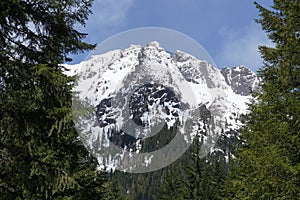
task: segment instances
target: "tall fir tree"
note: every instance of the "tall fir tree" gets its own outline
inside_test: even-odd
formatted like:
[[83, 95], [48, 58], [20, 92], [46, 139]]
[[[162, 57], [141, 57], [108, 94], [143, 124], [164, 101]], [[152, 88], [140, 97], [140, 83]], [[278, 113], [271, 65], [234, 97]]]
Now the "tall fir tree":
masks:
[[264, 67], [259, 70], [258, 74], [261, 79], [261, 89], [254, 95], [255, 99], [250, 106], [250, 113], [242, 131], [242, 137], [243, 141], [242, 146], [236, 154], [238, 164], [233, 170], [226, 182], [224, 199], [300, 199], [300, 94], [300, 0], [274, 0], [274, 4], [271, 9], [267, 9], [256, 3], [255, 3], [260, 12], [260, 17], [257, 21], [267, 33], [269, 38], [275, 44], [274, 48], [263, 46], [259, 47], [262, 56], [264, 60]]
[[181, 162], [177, 161], [176, 162], [170, 165], [163, 170], [160, 186], [159, 190], [153, 195], [153, 199], [158, 200], [167, 200], [174, 199], [174, 197], [179, 200], [185, 200], [189, 196], [189, 192], [187, 187], [186, 186], [186, 178], [184, 172], [185, 171], [184, 167]]
[[161, 188], [159, 192], [155, 195], [156, 199], [162, 199], [167, 200], [176, 198], [177, 199], [209, 200], [218, 199], [220, 195], [221, 191], [221, 187], [227, 174], [227, 165], [229, 164], [226, 160], [224, 154], [217, 151], [208, 154], [206, 157], [202, 158], [200, 157], [201, 153], [201, 145], [203, 142], [203, 135], [200, 134], [195, 137], [192, 145], [186, 153], [181, 158], [171, 165], [167, 167], [164, 171], [162, 178]]
[[74, 78], [66, 76], [62, 73], [65, 69], [59, 64], [69, 60], [68, 55], [91, 49], [95, 46], [82, 42], [86, 34], [78, 32], [74, 27], [77, 23], [84, 25], [89, 13], [92, 0], [64, 0], [60, 1], [50, 0], [9, 0], [0, 2], [0, 119], [0, 199], [101, 199], [106, 189], [103, 175], [96, 170], [97, 164], [95, 159], [91, 157], [81, 142], [72, 122], [71, 101], [72, 95], [71, 91], [73, 84]]

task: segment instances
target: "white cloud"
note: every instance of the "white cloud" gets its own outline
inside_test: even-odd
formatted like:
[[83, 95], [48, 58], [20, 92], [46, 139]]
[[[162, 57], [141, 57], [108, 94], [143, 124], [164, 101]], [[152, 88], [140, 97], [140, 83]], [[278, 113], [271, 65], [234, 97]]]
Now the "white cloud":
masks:
[[124, 22], [127, 13], [129, 9], [133, 4], [134, 0], [95, 0], [92, 8], [93, 14], [89, 16], [88, 25], [92, 27], [97, 26], [101, 27], [105, 26], [110, 27], [118, 26], [120, 23]]
[[268, 39], [265, 32], [262, 31], [259, 26], [255, 24], [256, 25], [251, 25], [246, 28], [243, 32], [243, 34], [239, 33], [229, 29], [223, 28], [222, 33], [225, 39], [218, 54], [216, 58], [220, 67], [225, 66], [230, 66], [244, 65], [250, 68], [254, 71], [261, 67], [263, 62], [260, 54], [258, 48], [259, 45], [264, 45], [271, 46], [272, 44]]
[[[126, 19], [127, 15], [135, 0], [94, 0], [92, 7], [93, 14], [90, 14], [86, 22], [86, 26], [82, 26], [77, 23], [76, 29], [81, 32], [89, 34], [83, 41], [93, 44], [98, 43], [106, 39], [113, 34], [120, 31], [126, 24]], [[86, 59], [88, 55], [88, 51], [84, 53], [76, 56], [74, 56], [74, 61], [71, 63], [78, 63], [84, 59]]]

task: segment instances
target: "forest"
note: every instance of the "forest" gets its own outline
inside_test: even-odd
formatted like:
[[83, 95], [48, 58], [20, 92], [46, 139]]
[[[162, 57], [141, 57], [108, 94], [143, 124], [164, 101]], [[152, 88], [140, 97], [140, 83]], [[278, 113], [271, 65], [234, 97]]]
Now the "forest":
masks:
[[[243, 117], [243, 124], [240, 130], [232, 130], [231, 137], [221, 136], [216, 145], [220, 148], [230, 152], [231, 157], [226, 160], [223, 153], [211, 153], [203, 158], [199, 156], [201, 145], [201, 135], [197, 135], [193, 143], [185, 154], [175, 162], [165, 168], [148, 173], [132, 174], [118, 171], [108, 172], [99, 170], [97, 160], [86, 148], [80, 139], [72, 117], [72, 90], [75, 78], [64, 74], [65, 69], [62, 63], [70, 62], [72, 55], [95, 49], [95, 45], [83, 42], [87, 34], [77, 30], [78, 24], [83, 26], [91, 13], [92, 0], [45, 0], [41, 1], [29, 0], [9, 0], [0, 2], [0, 166], [0, 200], [70, 199], [79, 200], [99, 199], [104, 200], [124, 199], [133, 200], [177, 200], [189, 199], [194, 200], [233, 199], [238, 200], [245, 199], [282, 199], [292, 200], [300, 199], [300, 0], [274, 0], [272, 8], [268, 9], [257, 3], [255, 5], [259, 12], [256, 21], [274, 45], [273, 47], [258, 46], [264, 65], [256, 72], [260, 80], [259, 90], [252, 92], [253, 100], [249, 105], [249, 114]], [[174, 135], [173, 129], [164, 129], [164, 135]], [[163, 143], [170, 138], [161, 138]], [[153, 144], [148, 144], [151, 149]]]

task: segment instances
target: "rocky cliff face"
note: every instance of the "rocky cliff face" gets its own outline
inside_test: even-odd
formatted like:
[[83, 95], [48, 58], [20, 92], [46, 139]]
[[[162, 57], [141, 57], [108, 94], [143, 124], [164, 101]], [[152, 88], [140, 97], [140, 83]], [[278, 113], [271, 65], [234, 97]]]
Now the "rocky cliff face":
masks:
[[222, 74], [225, 78], [226, 83], [227, 83], [236, 94], [239, 94], [245, 96], [250, 95], [252, 91], [256, 89], [258, 86], [259, 81], [256, 75], [256, 74], [246, 67], [242, 65], [241, 66], [237, 66], [232, 68], [222, 68], [221, 71]]

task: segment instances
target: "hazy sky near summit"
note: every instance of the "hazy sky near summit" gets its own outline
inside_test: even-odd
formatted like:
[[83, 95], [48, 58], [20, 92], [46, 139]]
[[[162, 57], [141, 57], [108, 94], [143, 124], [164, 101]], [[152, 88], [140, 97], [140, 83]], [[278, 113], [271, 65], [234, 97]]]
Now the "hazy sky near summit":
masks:
[[[254, 19], [258, 18], [259, 13], [252, 0], [150, 0], [94, 0], [94, 4], [92, 8], [93, 13], [89, 18], [85, 27], [79, 29], [88, 34], [86, 41], [93, 44], [101, 42], [113, 35], [133, 28], [150, 27], [158, 27], [171, 29], [182, 33], [192, 38], [204, 47], [219, 68], [226, 66], [231, 67], [239, 65], [244, 65], [254, 70], [263, 65], [258, 50], [258, 45], [271, 45], [264, 31], [262, 31], [260, 25], [255, 23]], [[73, 64], [78, 63], [86, 58], [88, 53], [71, 56], [73, 59]], [[258, 0], [257, 2], [264, 6], [269, 8], [272, 4], [272, 0]]]

